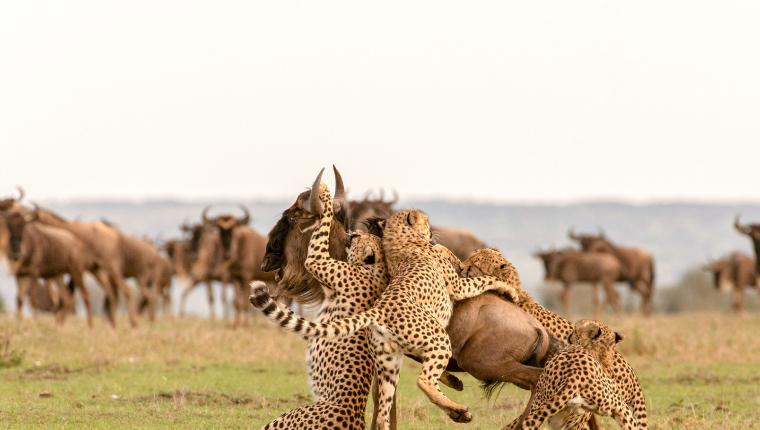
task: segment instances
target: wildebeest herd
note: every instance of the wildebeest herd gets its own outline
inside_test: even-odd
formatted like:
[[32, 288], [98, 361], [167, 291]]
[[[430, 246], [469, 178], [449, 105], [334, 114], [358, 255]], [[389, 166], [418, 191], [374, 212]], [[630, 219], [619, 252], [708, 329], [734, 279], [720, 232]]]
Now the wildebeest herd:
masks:
[[[103, 290], [105, 315], [115, 326], [118, 303], [123, 300], [131, 324], [136, 326], [140, 312], [153, 321], [159, 309], [170, 313], [172, 276], [188, 279], [178, 308], [183, 315], [188, 292], [205, 283], [213, 316], [213, 281], [224, 284], [232, 291], [233, 325], [240, 325], [250, 313], [251, 305], [284, 328], [307, 337], [309, 376], [316, 403], [283, 414], [266, 428], [364, 428], [364, 413], [370, 394], [374, 394], [373, 428], [395, 428], [395, 392], [399, 367], [404, 355], [423, 364], [417, 386], [455, 422], [468, 422], [472, 418], [466, 406], [449, 399], [438, 389], [438, 382], [461, 391], [462, 383], [452, 372], [466, 372], [484, 383], [487, 393], [507, 382], [532, 391], [524, 412], [505, 428], [537, 428], [547, 419], [553, 428], [599, 428], [595, 414], [612, 416], [623, 428], [647, 428], [645, 399], [632, 368], [614, 348], [621, 336], [599, 321], [581, 320], [574, 324], [540, 305], [522, 288], [516, 268], [498, 252], [464, 230], [430, 226], [426, 213], [416, 210], [396, 210], [397, 198], [346, 200], [344, 183], [337, 169], [333, 196], [320, 177], [288, 207], [266, 237], [250, 227], [249, 211], [241, 205], [242, 216], [227, 214], [209, 216], [210, 208], [204, 208], [198, 223], [180, 225], [185, 236], [160, 244], [130, 235], [109, 222], [68, 220], [48, 209], [24, 204], [24, 191], [0, 201], [0, 247], [18, 284], [16, 309], [19, 318], [26, 298], [34, 309], [52, 311], [61, 323], [74, 309], [74, 294], [80, 294], [90, 326], [93, 312], [83, 277], [89, 272]], [[595, 315], [601, 311], [596, 285], [602, 285], [607, 304], [617, 313], [622, 308], [613, 284], [624, 281], [640, 296], [642, 313], [652, 313], [655, 275], [654, 256], [642, 249], [618, 245], [603, 234], [577, 234], [572, 228], [567, 236], [579, 244], [579, 249], [538, 251], [548, 280], [561, 281], [564, 312], [569, 313], [568, 291], [575, 282], [592, 283]], [[744, 288], [758, 287], [759, 260], [738, 252], [704, 266], [714, 274], [716, 288], [734, 291], [733, 308], [742, 310]], [[760, 224], [742, 224], [737, 216], [735, 230], [751, 238], [756, 252], [760, 252]], [[320, 304], [316, 319], [310, 321], [290, 310], [290, 304]], [[131, 277], [138, 287], [136, 295], [125, 282]]]

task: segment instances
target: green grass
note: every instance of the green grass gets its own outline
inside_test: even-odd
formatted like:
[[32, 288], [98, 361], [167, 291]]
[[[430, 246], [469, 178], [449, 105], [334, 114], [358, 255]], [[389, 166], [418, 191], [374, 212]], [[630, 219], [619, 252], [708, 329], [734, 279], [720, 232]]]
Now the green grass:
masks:
[[[304, 362], [305, 342], [258, 320], [245, 329], [233, 330], [223, 324], [197, 320], [166, 320], [131, 331], [123, 325], [115, 332], [100, 321], [92, 331], [80, 321], [70, 321], [61, 329], [48, 318], [20, 322], [0, 316], [0, 344], [7, 343], [6, 353], [21, 358], [0, 368], [0, 428], [257, 428], [281, 413], [310, 401]], [[760, 428], [760, 319], [753, 317], [744, 318], [709, 314], [647, 319], [631, 318], [611, 321], [627, 336], [620, 349], [636, 367], [647, 395], [651, 429], [733, 429]], [[402, 374], [399, 396], [399, 429], [428, 429], [461, 428], [484, 429], [500, 428], [518, 414], [527, 399], [527, 392], [507, 386], [495, 400], [484, 400], [476, 381], [465, 375], [465, 392], [446, 391], [452, 398], [469, 405], [475, 418], [470, 425], [453, 424], [417, 390], [413, 381], [419, 365], [407, 362]], [[605, 428], [617, 428], [612, 422], [605, 420]]]

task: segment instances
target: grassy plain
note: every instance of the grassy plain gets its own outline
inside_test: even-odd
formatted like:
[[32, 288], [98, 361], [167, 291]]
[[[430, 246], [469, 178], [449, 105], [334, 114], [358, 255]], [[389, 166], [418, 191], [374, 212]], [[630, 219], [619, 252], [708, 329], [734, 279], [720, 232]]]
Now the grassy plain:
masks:
[[[310, 401], [304, 362], [305, 341], [283, 333], [260, 318], [244, 329], [233, 330], [224, 323], [193, 319], [168, 319], [130, 331], [123, 320], [116, 331], [100, 321], [90, 330], [79, 320], [71, 320], [61, 329], [49, 318], [28, 319], [20, 323], [8, 316], [0, 316], [0, 428], [257, 428], [283, 412]], [[718, 314], [686, 314], [677, 316], [631, 317], [609, 320], [627, 337], [619, 346], [637, 370], [647, 395], [652, 429], [737, 429], [760, 428], [760, 318], [754, 315], [741, 317]], [[407, 363], [401, 377], [399, 421], [401, 429], [442, 429], [449, 428], [498, 429], [518, 414], [527, 399], [527, 393], [513, 387], [505, 387], [496, 399], [483, 399], [478, 382], [465, 375], [465, 392], [449, 392], [452, 398], [470, 405], [475, 418], [469, 426], [451, 423], [414, 387], [417, 364]], [[616, 426], [605, 420], [607, 429]]]

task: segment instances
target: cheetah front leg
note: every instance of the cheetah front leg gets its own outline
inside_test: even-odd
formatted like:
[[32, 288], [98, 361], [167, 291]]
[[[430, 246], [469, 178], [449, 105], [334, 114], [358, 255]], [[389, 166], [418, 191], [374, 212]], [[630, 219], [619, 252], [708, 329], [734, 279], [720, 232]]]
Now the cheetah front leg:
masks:
[[515, 303], [519, 302], [518, 291], [518, 287], [499, 280], [490, 276], [482, 276], [471, 278], [456, 278], [454, 285], [451, 286], [450, 293], [452, 300], [459, 301], [474, 297], [491, 290], [496, 290], [507, 296]]

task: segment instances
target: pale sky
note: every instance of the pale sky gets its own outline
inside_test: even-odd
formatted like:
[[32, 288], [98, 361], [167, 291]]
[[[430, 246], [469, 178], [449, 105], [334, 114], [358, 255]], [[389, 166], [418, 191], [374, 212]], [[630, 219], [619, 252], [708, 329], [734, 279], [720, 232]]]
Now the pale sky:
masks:
[[321, 166], [339, 165], [350, 188], [360, 193], [369, 187], [397, 188], [403, 197], [427, 197], [524, 202], [549, 202], [609, 198], [628, 200], [760, 200], [760, 2], [756, 1], [439, 1], [113, 1], [12, 1], [0, 2], [0, 195], [10, 194], [17, 183], [25, 186], [30, 198], [289, 198], [309, 183]]

